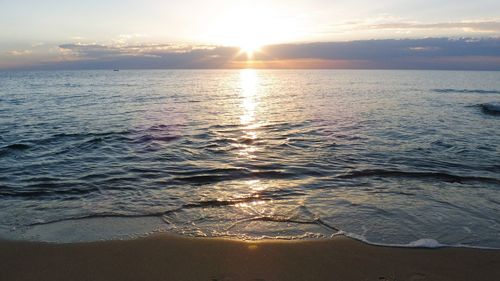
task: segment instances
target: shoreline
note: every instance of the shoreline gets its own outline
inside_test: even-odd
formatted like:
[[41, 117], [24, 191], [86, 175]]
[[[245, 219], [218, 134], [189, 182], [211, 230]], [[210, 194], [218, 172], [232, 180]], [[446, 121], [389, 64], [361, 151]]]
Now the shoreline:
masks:
[[382, 280], [386, 281], [407, 280], [480, 280], [484, 281], [500, 279], [500, 250], [488, 249], [445, 247], [434, 249], [382, 246], [371, 245], [345, 236], [337, 236], [330, 239], [312, 240], [269, 240], [247, 241], [224, 238], [204, 238], [186, 237], [161, 233], [138, 239], [61, 244], [42, 242], [14, 241], [0, 240], [0, 280], [199, 280], [220, 281], [243, 280], [266, 280]]

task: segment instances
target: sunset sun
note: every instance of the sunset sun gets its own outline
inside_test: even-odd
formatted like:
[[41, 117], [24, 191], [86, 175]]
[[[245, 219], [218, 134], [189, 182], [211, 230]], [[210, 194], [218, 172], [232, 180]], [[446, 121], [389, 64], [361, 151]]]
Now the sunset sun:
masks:
[[245, 55], [249, 61], [259, 53], [264, 51], [264, 46], [271, 45], [297, 39], [296, 27], [293, 20], [278, 19], [272, 15], [269, 9], [265, 10], [250, 6], [236, 8], [229, 11], [222, 16], [215, 19], [209, 25], [204, 35], [205, 40], [212, 42], [216, 45], [235, 47], [239, 49], [237, 55]]
[[240, 45], [240, 53], [246, 54], [247, 58], [253, 58], [256, 52], [259, 52], [261, 49], [261, 45], [257, 43], [253, 42], [246, 42]]

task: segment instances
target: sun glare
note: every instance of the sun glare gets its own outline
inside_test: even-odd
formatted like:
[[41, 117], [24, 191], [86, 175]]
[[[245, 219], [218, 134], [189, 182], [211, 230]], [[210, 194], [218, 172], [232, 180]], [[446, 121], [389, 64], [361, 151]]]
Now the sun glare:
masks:
[[284, 20], [276, 16], [274, 10], [270, 8], [265, 8], [248, 4], [250, 5], [240, 5], [239, 7], [225, 11], [223, 15], [214, 20], [208, 27], [209, 31], [204, 34], [205, 41], [218, 45], [237, 47], [239, 48], [239, 55], [246, 55], [248, 60], [254, 59], [258, 53], [264, 52], [264, 46], [275, 44], [282, 42], [287, 42], [296, 38], [296, 33], [295, 22], [291, 20]]
[[249, 59], [253, 58], [255, 53], [259, 51], [260, 51], [260, 45], [256, 43], [245, 43], [240, 46], [240, 51], [241, 53], [245, 53]]

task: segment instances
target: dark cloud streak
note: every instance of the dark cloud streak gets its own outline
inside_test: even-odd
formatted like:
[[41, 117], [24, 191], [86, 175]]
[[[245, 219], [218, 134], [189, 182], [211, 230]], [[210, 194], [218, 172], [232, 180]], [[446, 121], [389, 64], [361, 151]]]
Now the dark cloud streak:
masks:
[[465, 56], [500, 56], [500, 39], [488, 39], [476, 40], [460, 39], [452, 40], [444, 38], [431, 38], [429, 39], [380, 40], [357, 41], [330, 43], [319, 43], [271, 46], [268, 51], [277, 58], [305, 58], [328, 59], [351, 59], [378, 60], [398, 58], [407, 58], [418, 57], [423, 58], [442, 57]]

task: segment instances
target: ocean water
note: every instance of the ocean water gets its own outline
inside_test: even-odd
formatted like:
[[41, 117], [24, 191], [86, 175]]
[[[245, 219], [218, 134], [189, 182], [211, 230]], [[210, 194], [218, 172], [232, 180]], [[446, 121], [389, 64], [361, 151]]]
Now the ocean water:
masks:
[[446, 245], [500, 248], [500, 72], [292, 70], [138, 70], [117, 71], [94, 71], [0, 72], [0, 238], [64, 242], [130, 238], [158, 231], [192, 236], [297, 239], [326, 238], [343, 234], [375, 244], [420, 246]]

